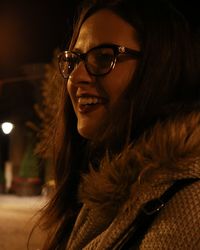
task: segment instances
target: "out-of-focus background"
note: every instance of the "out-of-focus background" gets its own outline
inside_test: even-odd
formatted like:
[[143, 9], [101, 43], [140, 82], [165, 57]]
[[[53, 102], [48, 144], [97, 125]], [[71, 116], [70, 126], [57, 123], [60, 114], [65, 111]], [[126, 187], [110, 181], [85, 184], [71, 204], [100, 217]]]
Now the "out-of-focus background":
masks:
[[[57, 69], [56, 53], [63, 49], [69, 41], [72, 29], [72, 25], [74, 12], [81, 0], [33, 1], [22, 1], [1, 0], [0, 3], [0, 250], [22, 250], [26, 249], [26, 242], [31, 228], [36, 217], [32, 218], [36, 211], [44, 205], [53, 187], [51, 153], [49, 152], [36, 156], [35, 152], [42, 148], [41, 140], [47, 136], [46, 129], [49, 125], [56, 111], [57, 99], [58, 81], [54, 81], [54, 74]], [[179, 0], [171, 0], [187, 19], [192, 30], [196, 34], [200, 34], [200, 19], [198, 1], [194, 0], [187, 1]], [[42, 234], [38, 234], [33, 240], [31, 249], [37, 249], [42, 241]]]
[[[54, 114], [52, 105], [54, 102], [55, 89], [51, 89], [52, 82], [51, 80], [54, 73], [54, 69], [57, 67], [56, 56], [57, 51], [65, 46], [70, 37], [74, 9], [79, 1], [73, 0], [42, 1], [2, 0], [0, 2], [0, 250], [25, 250], [30, 232], [37, 219], [37, 212], [48, 200], [48, 196], [53, 185], [53, 181], [51, 175], [51, 164], [47, 156], [40, 155], [35, 157], [35, 149], [40, 139], [38, 135], [40, 128], [45, 137], [45, 130]], [[39, 249], [43, 241], [43, 237], [42, 233], [36, 230], [30, 242], [30, 249], [33, 250]], [[43, 104], [43, 97], [48, 95]]]
[[[52, 78], [54, 70], [57, 66], [56, 55], [59, 49], [64, 48], [70, 37], [74, 10], [78, 1], [59, 0], [55, 1], [21, 1], [1, 0], [0, 3], [0, 126], [0, 188], [2, 189], [4, 175], [11, 175], [10, 170], [12, 167], [12, 174], [15, 184], [20, 181], [18, 177], [34, 177], [38, 175], [43, 183], [45, 176], [45, 166], [40, 166], [40, 170], [33, 167], [30, 171], [28, 165], [35, 165], [38, 159], [31, 157], [37, 142], [37, 131], [42, 123], [43, 119], [48, 123], [47, 119], [52, 111], [48, 109], [44, 115], [39, 107], [43, 101], [44, 95], [50, 95], [49, 99], [57, 93], [49, 93], [51, 83], [48, 83]], [[6, 126], [14, 126], [10, 133], [4, 131]]]

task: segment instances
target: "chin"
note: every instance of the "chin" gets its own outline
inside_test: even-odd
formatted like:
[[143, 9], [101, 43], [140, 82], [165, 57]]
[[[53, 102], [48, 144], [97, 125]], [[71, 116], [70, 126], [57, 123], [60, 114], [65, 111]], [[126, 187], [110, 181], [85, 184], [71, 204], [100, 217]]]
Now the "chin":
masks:
[[78, 132], [80, 135], [86, 139], [90, 140], [94, 137], [92, 131], [88, 129], [84, 128], [78, 128]]

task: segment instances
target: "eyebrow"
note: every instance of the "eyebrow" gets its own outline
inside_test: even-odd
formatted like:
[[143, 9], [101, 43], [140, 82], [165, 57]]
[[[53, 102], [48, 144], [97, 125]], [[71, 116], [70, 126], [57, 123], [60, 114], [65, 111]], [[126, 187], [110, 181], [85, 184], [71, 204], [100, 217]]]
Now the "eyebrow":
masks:
[[93, 46], [90, 46], [90, 47], [86, 52], [82, 52], [84, 51], [78, 48], [72, 48], [71, 51], [82, 54], [83, 53], [83, 54], [86, 53], [92, 49], [102, 45], [107, 45], [110, 43], [103, 43], [101, 44], [97, 44], [99, 45], [94, 44], [90, 44]]

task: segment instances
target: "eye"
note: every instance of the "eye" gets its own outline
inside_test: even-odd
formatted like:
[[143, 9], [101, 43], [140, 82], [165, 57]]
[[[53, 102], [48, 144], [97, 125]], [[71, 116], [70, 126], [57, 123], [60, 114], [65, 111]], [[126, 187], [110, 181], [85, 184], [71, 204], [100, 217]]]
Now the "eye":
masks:
[[66, 79], [69, 75], [74, 69], [79, 62], [80, 61], [78, 55], [70, 51], [67, 51], [61, 55], [59, 62], [59, 66], [61, 71], [65, 78], [66, 76]]
[[69, 71], [72, 71], [77, 64], [78, 64], [80, 60], [78, 56], [76, 54], [72, 53], [69, 53], [65, 55], [65, 67], [67, 67]]
[[90, 52], [88, 55], [88, 62], [92, 67], [105, 68], [110, 67], [114, 59], [114, 53], [112, 49], [110, 48], [99, 48], [91, 51]]
[[70, 52], [66, 54], [65, 55], [64, 61], [67, 63], [71, 64], [75, 64], [79, 62], [79, 57], [74, 53]]

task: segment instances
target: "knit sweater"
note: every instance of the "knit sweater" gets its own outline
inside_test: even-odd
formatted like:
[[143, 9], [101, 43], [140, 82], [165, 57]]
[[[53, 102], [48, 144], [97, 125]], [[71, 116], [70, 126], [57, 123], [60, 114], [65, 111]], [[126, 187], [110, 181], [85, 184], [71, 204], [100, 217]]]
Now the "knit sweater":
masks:
[[[83, 180], [80, 186], [80, 199], [84, 204], [78, 216], [66, 248], [68, 250], [77, 250], [82, 249], [86, 250], [121, 249], [118, 247], [125, 234], [129, 234], [128, 228], [132, 225], [132, 228], [136, 227], [135, 220], [140, 210], [145, 203], [153, 199], [158, 198], [173, 184], [175, 180], [200, 177], [200, 113], [195, 112], [182, 116], [178, 116], [164, 123], [157, 123], [149, 132], [142, 136], [134, 146], [130, 145], [123, 150], [120, 154], [111, 159], [107, 156], [104, 158], [98, 171], [91, 168], [89, 174], [83, 176]], [[142, 250], [170, 250], [174, 249], [187, 250], [195, 250], [200, 249], [200, 180], [180, 190], [170, 199], [151, 224], [139, 245], [133, 244], [132, 249], [138, 248]]]

